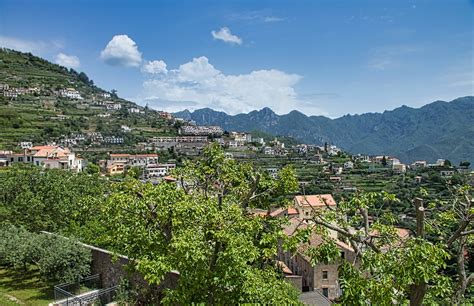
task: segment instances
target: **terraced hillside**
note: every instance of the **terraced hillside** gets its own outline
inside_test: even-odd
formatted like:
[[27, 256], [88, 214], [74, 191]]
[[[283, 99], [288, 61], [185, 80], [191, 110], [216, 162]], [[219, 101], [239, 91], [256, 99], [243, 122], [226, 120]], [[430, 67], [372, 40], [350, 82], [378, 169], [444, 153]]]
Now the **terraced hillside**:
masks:
[[[164, 118], [162, 113], [137, 105], [132, 102], [119, 98], [114, 92], [110, 93], [94, 85], [93, 81], [89, 79], [85, 73], [80, 73], [52, 63], [28, 53], [24, 53], [7, 49], [0, 49], [0, 149], [14, 149], [20, 141], [32, 141], [37, 144], [49, 141], [58, 141], [69, 137], [73, 134], [100, 132], [104, 137], [111, 136], [124, 138], [124, 144], [131, 146], [153, 136], [176, 135], [176, 129], [168, 119]], [[65, 89], [75, 90], [80, 95], [80, 99], [71, 98], [60, 94]]]

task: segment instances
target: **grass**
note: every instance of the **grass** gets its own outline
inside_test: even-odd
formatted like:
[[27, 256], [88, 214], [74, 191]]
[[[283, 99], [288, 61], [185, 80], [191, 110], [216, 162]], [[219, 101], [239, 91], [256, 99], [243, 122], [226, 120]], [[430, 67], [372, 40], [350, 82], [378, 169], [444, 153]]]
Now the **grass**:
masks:
[[54, 300], [53, 284], [48, 284], [40, 279], [38, 270], [31, 266], [28, 271], [17, 270], [0, 266], [0, 305], [4, 306], [17, 305], [30, 305], [34, 306], [39, 305], [47, 305]]

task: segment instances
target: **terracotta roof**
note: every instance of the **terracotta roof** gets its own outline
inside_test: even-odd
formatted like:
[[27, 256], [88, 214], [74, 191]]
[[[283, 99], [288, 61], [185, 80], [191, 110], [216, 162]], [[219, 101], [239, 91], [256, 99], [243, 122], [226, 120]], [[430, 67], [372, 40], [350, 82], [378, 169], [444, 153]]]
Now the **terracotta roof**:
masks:
[[110, 154], [111, 157], [129, 157], [132, 155], [128, 154]]
[[299, 205], [303, 206], [322, 207], [327, 206], [325, 205], [332, 206], [336, 206], [336, 203], [334, 199], [331, 194], [322, 194], [318, 195], [305, 195], [295, 196], [295, 199]]
[[288, 215], [296, 215], [300, 213], [294, 208], [292, 207], [289, 207], [288, 210]]
[[163, 179], [167, 181], [173, 182], [177, 181], [175, 180], [177, 179], [171, 176], [165, 176]]

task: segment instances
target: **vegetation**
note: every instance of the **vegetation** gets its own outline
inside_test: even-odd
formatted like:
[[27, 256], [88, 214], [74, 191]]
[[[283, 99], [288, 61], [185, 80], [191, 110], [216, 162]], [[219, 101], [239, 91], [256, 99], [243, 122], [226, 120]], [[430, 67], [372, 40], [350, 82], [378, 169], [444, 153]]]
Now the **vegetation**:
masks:
[[[28, 53], [24, 53], [7, 49], [0, 49], [0, 84], [6, 84], [15, 89], [37, 88], [38, 91], [21, 94], [15, 98], [0, 96], [0, 149], [16, 149], [19, 141], [31, 141], [37, 143], [44, 143], [48, 141], [59, 141], [74, 134], [84, 134], [94, 132], [100, 132], [104, 136], [116, 136], [124, 138], [124, 145], [130, 148], [139, 142], [143, 142], [148, 137], [168, 135], [175, 136], [177, 131], [173, 125], [160, 117], [158, 112], [144, 108], [133, 103], [120, 98], [115, 93], [106, 99], [101, 96], [106, 91], [95, 86], [84, 72], [78, 72], [52, 63]], [[58, 91], [67, 88], [74, 88], [82, 95], [82, 101], [59, 96]], [[107, 110], [97, 103], [106, 101], [117, 103], [123, 107], [119, 110]], [[80, 144], [78, 149], [94, 151], [97, 145], [91, 145], [91, 141]], [[142, 113], [129, 113], [128, 108], [138, 108]], [[124, 132], [121, 127], [123, 124], [133, 129], [129, 132]], [[111, 117], [98, 117], [106, 113]]]
[[246, 211], [248, 207], [264, 207], [284, 201], [284, 195], [297, 187], [291, 168], [282, 170], [278, 180], [273, 180], [263, 173], [256, 172], [250, 164], [242, 164], [224, 157], [224, 153], [216, 146], [210, 146], [206, 150], [202, 159], [188, 164], [176, 174], [183, 183], [180, 189], [173, 184], [160, 184], [156, 186], [131, 180], [117, 186], [118, 190], [109, 197], [105, 206], [105, 217], [111, 225], [106, 235], [115, 249], [124, 251], [128, 256], [138, 259], [136, 268], [149, 282], [158, 284], [168, 272], [175, 270], [181, 272], [177, 288], [166, 292], [164, 303], [188, 304], [193, 303], [230, 304], [238, 302], [296, 303], [298, 294], [290, 284], [283, 280], [274, 261], [277, 250], [278, 240], [282, 238], [280, 221], [256, 217]]
[[91, 256], [90, 251], [79, 245], [74, 241], [45, 234], [37, 234], [26, 231], [25, 229], [8, 224], [2, 224], [0, 228], [0, 264], [22, 270], [27, 273], [29, 266], [34, 265], [38, 270], [43, 280], [62, 282], [71, 282], [89, 274], [90, 269], [90, 264]]

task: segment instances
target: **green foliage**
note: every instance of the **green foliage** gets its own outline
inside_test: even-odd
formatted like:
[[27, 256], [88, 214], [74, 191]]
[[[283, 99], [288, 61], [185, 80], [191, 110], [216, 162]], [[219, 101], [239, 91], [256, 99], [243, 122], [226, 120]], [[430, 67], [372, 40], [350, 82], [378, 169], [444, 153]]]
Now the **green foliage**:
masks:
[[66, 228], [73, 222], [84, 222], [91, 217], [89, 209], [95, 209], [92, 205], [86, 205], [87, 201], [99, 202], [106, 189], [106, 182], [99, 177], [85, 174], [75, 174], [68, 171], [56, 170], [42, 171], [38, 168], [28, 164], [17, 164], [0, 173], [0, 217], [0, 221], [9, 221], [16, 225], [21, 225], [32, 231], [44, 230], [55, 231]]
[[42, 277], [47, 280], [62, 282], [71, 282], [76, 280], [89, 274], [90, 268], [91, 254], [89, 250], [79, 245], [71, 240], [45, 234], [37, 234], [26, 231], [24, 228], [14, 226], [7, 223], [0, 224], [0, 263], [10, 265], [16, 268], [21, 268], [26, 271], [29, 265], [36, 265], [38, 268]]
[[274, 260], [277, 250], [277, 242], [282, 237], [280, 223], [251, 215], [247, 211], [247, 207], [270, 205], [275, 197], [282, 196], [291, 188], [296, 186], [291, 170], [286, 169], [277, 181], [255, 171], [249, 164], [241, 164], [225, 157], [223, 153], [216, 145], [206, 148], [203, 158], [188, 164], [175, 174], [183, 184], [180, 188], [173, 184], [160, 184], [156, 186], [131, 180], [116, 185], [116, 189], [107, 200], [104, 217], [110, 225], [110, 230], [106, 235], [115, 249], [137, 260], [136, 268], [149, 282], [158, 284], [169, 271], [177, 270], [180, 274], [177, 288], [166, 292], [164, 303], [188, 304], [193, 303], [230, 304], [237, 302], [269, 302], [296, 303], [297, 292], [278, 275]]

